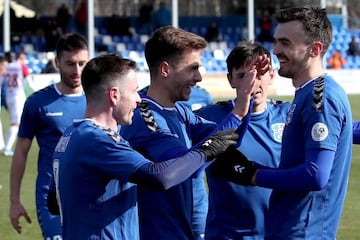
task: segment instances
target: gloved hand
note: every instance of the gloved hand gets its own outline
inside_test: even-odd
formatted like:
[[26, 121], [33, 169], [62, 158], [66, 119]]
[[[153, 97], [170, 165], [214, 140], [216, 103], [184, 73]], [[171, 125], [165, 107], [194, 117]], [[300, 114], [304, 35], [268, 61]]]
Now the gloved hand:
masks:
[[214, 162], [210, 165], [209, 169], [209, 173], [214, 177], [222, 178], [228, 181], [241, 185], [253, 185], [251, 180], [255, 173], [257, 169], [254, 165], [254, 162], [248, 160], [246, 156], [245, 156], [239, 151], [235, 147], [230, 147], [222, 154], [218, 156]]
[[235, 131], [234, 129], [230, 129], [222, 131], [221, 131], [208, 138], [197, 150], [205, 153], [206, 159], [208, 161], [212, 160], [222, 153], [224, 153], [229, 146], [232, 146], [236, 144], [239, 136]]

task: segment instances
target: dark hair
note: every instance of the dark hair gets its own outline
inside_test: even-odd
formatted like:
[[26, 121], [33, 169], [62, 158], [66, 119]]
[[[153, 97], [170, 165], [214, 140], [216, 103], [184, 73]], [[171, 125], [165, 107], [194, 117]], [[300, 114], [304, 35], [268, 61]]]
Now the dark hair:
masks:
[[75, 51], [84, 50], [88, 50], [88, 44], [86, 39], [83, 35], [76, 33], [67, 33], [63, 35], [62, 35], [58, 41], [57, 43], [56, 50], [57, 57], [60, 58], [62, 53], [62, 52], [67, 51], [71, 52]]
[[284, 9], [277, 12], [274, 16], [275, 20], [279, 23], [285, 23], [291, 21], [299, 21], [302, 23], [305, 34], [305, 43], [310, 44], [315, 41], [320, 41], [323, 45], [323, 51], [320, 55], [324, 56], [332, 41], [332, 26], [330, 21], [327, 15], [327, 10], [319, 7], [311, 6], [305, 6], [303, 7], [297, 7]]
[[21, 55], [25, 55], [26, 57], [26, 52], [24, 51], [18, 51], [16, 54], [16, 55], [18, 59]]
[[236, 69], [242, 67], [247, 66], [252, 63], [255, 59], [264, 54], [265, 54], [269, 57], [271, 62], [271, 55], [269, 51], [259, 43], [253, 43], [249, 41], [245, 40], [239, 43], [235, 48], [233, 48], [226, 59], [228, 73], [231, 74], [233, 69], [236, 68]]
[[207, 45], [206, 40], [202, 37], [193, 33], [186, 31], [182, 29], [169, 26], [164, 26], [166, 27], [161, 27], [154, 32], [150, 39], [146, 42], [145, 47], [145, 57], [150, 70], [150, 73], [155, 70], [161, 61], [176, 61], [178, 56], [180, 56], [184, 51], [194, 49], [204, 49]]
[[131, 70], [136, 70], [136, 62], [132, 60], [122, 58], [114, 54], [106, 54], [94, 58], [89, 61], [85, 66], [82, 72], [81, 76], [81, 80], [82, 84], [87, 100], [95, 101], [102, 98], [104, 94], [104, 92], [108, 90], [108, 88], [113, 86], [127, 74]]
[[14, 61], [15, 59], [15, 53], [11, 51], [7, 51], [6, 53], [5, 51], [5, 56], [6, 60], [10, 63]]

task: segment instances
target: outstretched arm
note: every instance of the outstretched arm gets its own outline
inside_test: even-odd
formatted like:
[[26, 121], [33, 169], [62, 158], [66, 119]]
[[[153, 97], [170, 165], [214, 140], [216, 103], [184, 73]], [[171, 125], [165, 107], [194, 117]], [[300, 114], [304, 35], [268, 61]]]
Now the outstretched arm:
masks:
[[21, 233], [21, 227], [19, 219], [22, 215], [28, 223], [31, 223], [31, 220], [26, 210], [22, 204], [20, 198], [20, 191], [22, 179], [25, 171], [27, 156], [32, 143], [32, 140], [25, 138], [18, 138], [16, 145], [11, 167], [10, 176], [10, 206], [9, 215], [13, 228], [19, 233]]

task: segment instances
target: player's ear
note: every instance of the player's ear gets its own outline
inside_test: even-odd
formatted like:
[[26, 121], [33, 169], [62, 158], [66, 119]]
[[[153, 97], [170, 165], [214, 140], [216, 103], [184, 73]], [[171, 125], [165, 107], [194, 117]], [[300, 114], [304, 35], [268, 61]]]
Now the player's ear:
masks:
[[312, 43], [310, 50], [310, 55], [311, 57], [315, 57], [319, 55], [320, 55], [323, 50], [323, 44], [321, 42], [317, 41], [316, 41]]
[[60, 62], [60, 61], [57, 56], [55, 59], [55, 64], [57, 69], [61, 69], [59, 68]]
[[108, 92], [108, 97], [110, 102], [115, 106], [119, 102], [121, 97], [121, 93], [118, 87], [111, 87]]
[[168, 76], [169, 70], [169, 63], [165, 61], [161, 62], [161, 63], [159, 67], [159, 72], [161, 76], [166, 78]]

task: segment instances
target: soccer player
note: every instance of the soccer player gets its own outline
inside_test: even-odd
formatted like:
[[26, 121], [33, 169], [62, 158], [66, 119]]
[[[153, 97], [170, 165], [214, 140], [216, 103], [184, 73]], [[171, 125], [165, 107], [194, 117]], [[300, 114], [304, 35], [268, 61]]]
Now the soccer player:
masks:
[[240, 184], [253, 185], [273, 189], [270, 199], [269, 208], [265, 223], [266, 229], [265, 239], [336, 239], [337, 232], [348, 184], [352, 150], [352, 118], [350, 105], [346, 93], [332, 78], [324, 73], [323, 58], [332, 40], [332, 27], [325, 9], [305, 6], [285, 9], [279, 11], [274, 15], [278, 23], [274, 35], [275, 42], [273, 51], [280, 61], [279, 75], [290, 78], [296, 90], [294, 98], [286, 119], [282, 142], [281, 160], [278, 168], [264, 168], [254, 159], [250, 159], [256, 162], [247, 161], [239, 156], [243, 161], [234, 170], [231, 166], [227, 172], [227, 177]]
[[77, 119], [83, 117], [85, 110], [85, 97], [82, 89], [80, 76], [83, 68], [89, 59], [88, 45], [86, 40], [83, 36], [76, 33], [70, 33], [62, 36], [57, 43], [56, 55], [56, 63], [60, 73], [60, 82], [34, 93], [26, 100], [20, 124], [19, 132], [11, 167], [10, 178], [10, 212], [9, 214], [12, 226], [19, 233], [21, 233], [21, 227], [19, 219], [22, 215], [29, 224], [31, 220], [26, 210], [20, 200], [20, 191], [21, 183], [25, 169], [28, 154], [34, 137], [36, 137], [39, 146], [38, 165], [38, 172], [36, 182], [36, 201], [37, 215], [44, 239], [61, 239], [62, 230], [59, 216], [54, 216], [49, 213], [46, 202], [50, 181], [52, 174], [52, 157], [56, 144], [66, 127], [72, 124], [73, 119]]
[[83, 70], [81, 78], [87, 102], [86, 111], [83, 119], [77, 121], [64, 132], [56, 147], [54, 155], [54, 175], [63, 222], [64, 239], [105, 239], [134, 240], [139, 239], [138, 218], [136, 198], [136, 183], [157, 191], [170, 188], [186, 179], [204, 164], [226, 150], [230, 146], [236, 144], [238, 135], [231, 131], [221, 132], [212, 137], [197, 149], [187, 152], [184, 156], [161, 162], [152, 162], [131, 148], [118, 132], [118, 127], [131, 124], [134, 110], [141, 101], [137, 91], [138, 85], [136, 77], [136, 63], [131, 60], [121, 58], [115, 55], [102, 55], [89, 61]]
[[[135, 112], [133, 123], [129, 126], [121, 127], [121, 133], [130, 145], [153, 161], [159, 162], [182, 155], [217, 128], [222, 129], [236, 127], [240, 124], [240, 120], [248, 110], [248, 106], [243, 106], [236, 100], [234, 108], [218, 127], [215, 123], [196, 116], [189, 108], [179, 101], [185, 101], [189, 99], [191, 88], [203, 79], [199, 71], [201, 64], [201, 54], [206, 45], [205, 39], [197, 35], [178, 28], [168, 26], [157, 29], [145, 44], [145, 55], [150, 71], [150, 85], [146, 96], [142, 97], [142, 102]], [[140, 236], [142, 240], [159, 239], [202, 239], [204, 232], [205, 221], [195, 229], [192, 222], [193, 212], [193, 201], [192, 180], [189, 179], [165, 191], [154, 191], [145, 187], [138, 186], [138, 193], [140, 228]], [[258, 70], [254, 68], [245, 82], [247, 86], [246, 91], [252, 92], [258, 83], [256, 76], [257, 71], [263, 71], [268, 68], [268, 58], [258, 58]], [[206, 191], [203, 196], [207, 198]]]
[[7, 71], [4, 76], [4, 81], [6, 86], [5, 93], [6, 104], [8, 108], [10, 120], [10, 126], [7, 131], [5, 142], [5, 145], [3, 150], [3, 154], [10, 157], [14, 155], [12, 148], [16, 140], [20, 122], [21, 116], [26, 98], [24, 86], [26, 82], [26, 78], [28, 77], [29, 73], [24, 71], [23, 64], [15, 58], [15, 54], [12, 52], [7, 52], [6, 56], [8, 63]]
[[[8, 63], [7, 59], [3, 56], [0, 56], [0, 97], [2, 92], [2, 91], [1, 87], [3, 86], [3, 82], [4, 78], [3, 77], [6, 72], [8, 64]], [[1, 118], [0, 119], [0, 151], [3, 151], [5, 145], [3, 135], [3, 130]], [[1, 112], [2, 104], [0, 104], [0, 114]], [[2, 103], [2, 96], [0, 99], [0, 103]]]
[[[205, 229], [205, 225], [208, 208], [208, 203], [207, 192], [204, 180], [204, 172], [200, 172], [202, 173], [192, 179], [193, 207], [192, 222], [194, 235], [198, 236], [199, 239], [203, 239]], [[212, 103], [212, 98], [210, 94], [203, 88], [197, 85], [196, 85], [191, 88], [190, 98], [186, 101], [181, 101], [186, 106], [193, 111], [199, 109]], [[139, 91], [140, 96], [146, 96], [149, 86], [147, 86]]]
[[[209, 240], [232, 239], [263, 239], [265, 232], [265, 227], [264, 220], [268, 207], [268, 203], [271, 190], [255, 186], [251, 187], [241, 186], [231, 182], [213, 176], [211, 170], [213, 166], [207, 168], [207, 180], [209, 191], [209, 209], [207, 217], [205, 239]], [[254, 102], [246, 132], [238, 149], [251, 159], [255, 159], [260, 163], [272, 167], [277, 167], [280, 160], [281, 143], [282, 133], [285, 124], [286, 114], [290, 107], [290, 103], [284, 103], [268, 99], [269, 86], [271, 85], [275, 77], [275, 71], [271, 69], [263, 75], [256, 75], [261, 84], [252, 97]], [[264, 54], [270, 57], [270, 52], [258, 43], [251, 43], [247, 41], [243, 41], [230, 52], [226, 60], [228, 72], [227, 77], [231, 87], [233, 87], [236, 81], [244, 81], [245, 75], [253, 66], [254, 61], [260, 56]], [[206, 119], [214, 121], [218, 123], [233, 109], [235, 100], [229, 100], [204, 107], [194, 112]], [[251, 96], [247, 93], [247, 102]], [[242, 102], [246, 105], [246, 100]]]

